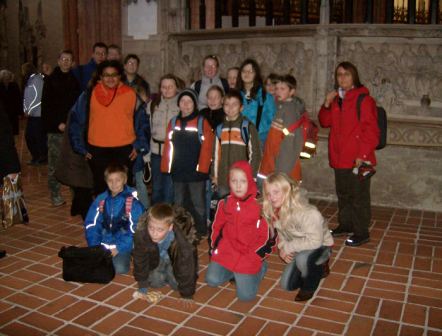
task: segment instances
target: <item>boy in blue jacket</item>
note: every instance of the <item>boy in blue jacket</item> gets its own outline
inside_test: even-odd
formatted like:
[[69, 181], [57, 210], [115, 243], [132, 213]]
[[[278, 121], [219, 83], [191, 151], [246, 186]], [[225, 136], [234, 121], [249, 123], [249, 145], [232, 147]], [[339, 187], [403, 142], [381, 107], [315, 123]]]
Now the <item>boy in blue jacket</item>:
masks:
[[104, 175], [108, 189], [104, 192], [98, 195], [90, 207], [85, 220], [85, 233], [88, 246], [94, 246], [101, 245], [112, 251], [114, 267], [117, 274], [125, 274], [129, 272], [131, 254], [133, 247], [133, 238], [138, 220], [144, 211], [143, 205], [138, 201], [137, 197], [136, 190], [126, 186], [128, 173], [126, 166], [116, 164], [110, 165], [106, 168]]

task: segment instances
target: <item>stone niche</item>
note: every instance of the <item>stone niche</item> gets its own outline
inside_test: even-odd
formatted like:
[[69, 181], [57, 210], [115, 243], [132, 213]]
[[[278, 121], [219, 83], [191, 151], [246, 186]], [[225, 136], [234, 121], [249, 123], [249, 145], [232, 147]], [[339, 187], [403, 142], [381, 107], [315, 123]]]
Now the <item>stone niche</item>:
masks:
[[[333, 76], [335, 67], [340, 61], [349, 60], [358, 67], [362, 83], [367, 86], [379, 104], [386, 108], [389, 120], [388, 145], [385, 149], [376, 152], [378, 159], [377, 172], [372, 181], [372, 202], [376, 205], [413, 208], [442, 212], [442, 27], [438, 25], [377, 25], [354, 24], [350, 25], [302, 25], [245, 29], [239, 28], [164, 34], [156, 40], [135, 43], [143, 48], [134, 47], [151, 59], [148, 71], [148, 78], [159, 78], [164, 72], [172, 72], [181, 77], [189, 84], [201, 75], [201, 62], [205, 55], [218, 55], [221, 61], [221, 72], [224, 76], [228, 67], [240, 65], [241, 61], [248, 57], [254, 57], [260, 65], [264, 76], [272, 72], [281, 74], [292, 73], [298, 80], [298, 95], [304, 99], [309, 112], [315, 120], [326, 93], [333, 88]], [[327, 130], [321, 130], [318, 156], [308, 161], [303, 161], [303, 184], [314, 197], [335, 199], [333, 170], [328, 166], [327, 147]], [[157, 83], [151, 82], [156, 87]]]

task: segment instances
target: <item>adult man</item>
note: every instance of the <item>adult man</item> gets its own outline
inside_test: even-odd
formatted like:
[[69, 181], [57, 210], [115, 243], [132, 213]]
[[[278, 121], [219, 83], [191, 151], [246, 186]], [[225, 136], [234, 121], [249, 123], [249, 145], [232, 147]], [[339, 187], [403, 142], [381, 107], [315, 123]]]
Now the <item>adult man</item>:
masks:
[[83, 65], [80, 65], [74, 69], [73, 68], [73, 73], [76, 78], [80, 84], [81, 91], [84, 91], [87, 87], [89, 81], [92, 77], [93, 73], [96, 71], [97, 65], [106, 60], [108, 48], [105, 43], [100, 42], [94, 43], [92, 57], [88, 63]]
[[112, 44], [108, 46], [107, 60], [115, 60], [121, 62], [122, 58], [121, 48], [117, 45], [116, 44]]
[[195, 90], [198, 94], [198, 109], [200, 110], [207, 107], [207, 99], [206, 95], [208, 90], [211, 86], [216, 85], [223, 89], [225, 93], [229, 90], [229, 86], [227, 80], [223, 78], [220, 78], [219, 71], [219, 61], [217, 56], [209, 55], [204, 58], [203, 63], [203, 74], [202, 79], [198, 80], [191, 85], [191, 88]]
[[80, 87], [71, 69], [73, 62], [73, 54], [71, 50], [63, 50], [60, 54], [58, 60], [58, 65], [54, 70], [51, 75], [46, 78], [43, 89], [42, 102], [42, 115], [43, 125], [48, 135], [48, 186], [51, 193], [52, 206], [62, 206], [65, 202], [60, 194], [60, 184], [55, 177], [55, 171], [57, 162], [59, 157], [68, 114], [69, 110], [74, 104], [80, 93]]
[[134, 88], [138, 96], [145, 102], [149, 100], [150, 92], [150, 87], [148, 82], [141, 76], [137, 73], [139, 68], [140, 60], [138, 56], [134, 54], [128, 54], [124, 60], [124, 68], [126, 76], [125, 84], [129, 85], [130, 87]]

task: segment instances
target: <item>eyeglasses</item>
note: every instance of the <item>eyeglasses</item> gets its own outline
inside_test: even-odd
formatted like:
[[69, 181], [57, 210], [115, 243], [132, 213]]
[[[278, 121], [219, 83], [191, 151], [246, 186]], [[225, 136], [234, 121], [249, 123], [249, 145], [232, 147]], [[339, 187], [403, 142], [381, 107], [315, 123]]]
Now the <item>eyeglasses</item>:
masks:
[[246, 74], [253, 74], [256, 72], [253, 70], [242, 70], [241, 73]]
[[120, 74], [118, 73], [104, 73], [103, 72], [102, 77], [106, 77], [115, 78], [120, 76]]

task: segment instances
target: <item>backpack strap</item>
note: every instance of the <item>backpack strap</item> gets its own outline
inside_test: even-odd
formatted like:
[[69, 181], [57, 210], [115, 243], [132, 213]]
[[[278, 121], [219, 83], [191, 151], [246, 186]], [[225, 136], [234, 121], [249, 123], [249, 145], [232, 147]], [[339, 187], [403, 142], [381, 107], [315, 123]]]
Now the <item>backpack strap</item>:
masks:
[[199, 95], [201, 88], [202, 84], [202, 80], [199, 80], [195, 82], [194, 90], [199, 94], [197, 95]]
[[103, 213], [104, 211], [105, 200], [103, 199], [104, 200], [100, 200], [98, 205], [99, 211], [99, 212]]
[[368, 95], [364, 93], [362, 94], [360, 94], [357, 99], [357, 112], [358, 120], [360, 120], [361, 108], [361, 106], [363, 99]]
[[174, 131], [176, 125], [177, 117], [178, 116], [174, 116], [171, 120], [171, 130]]
[[125, 201], [125, 214], [126, 214], [128, 218], [129, 216], [130, 215], [133, 202], [134, 197], [132, 196], [128, 196]]
[[219, 123], [221, 124], [218, 124], [215, 130], [215, 134], [218, 139], [221, 140], [222, 129], [223, 127], [223, 123]]
[[258, 131], [259, 133], [259, 128], [262, 116], [264, 104], [266, 99], [266, 94], [263, 94], [262, 92], [262, 98], [261, 96], [262, 101], [261, 105], [259, 101], [258, 102], [258, 107], [256, 121], [256, 128]]
[[245, 117], [242, 121], [241, 128], [241, 137], [245, 144], [247, 145], [249, 141], [249, 120], [246, 118]]
[[282, 131], [284, 134], [286, 136], [291, 133], [292, 133], [304, 123], [307, 116], [306, 112], [304, 112], [299, 120], [286, 128], [285, 127]]
[[229, 87], [228, 81], [224, 78], [220, 78], [224, 92], [225, 93], [227, 93], [228, 92], [230, 88]]
[[204, 139], [204, 128], [203, 130], [204, 122], [204, 116], [200, 115], [198, 117], [197, 125], [198, 135], [200, 143], [202, 143]]

